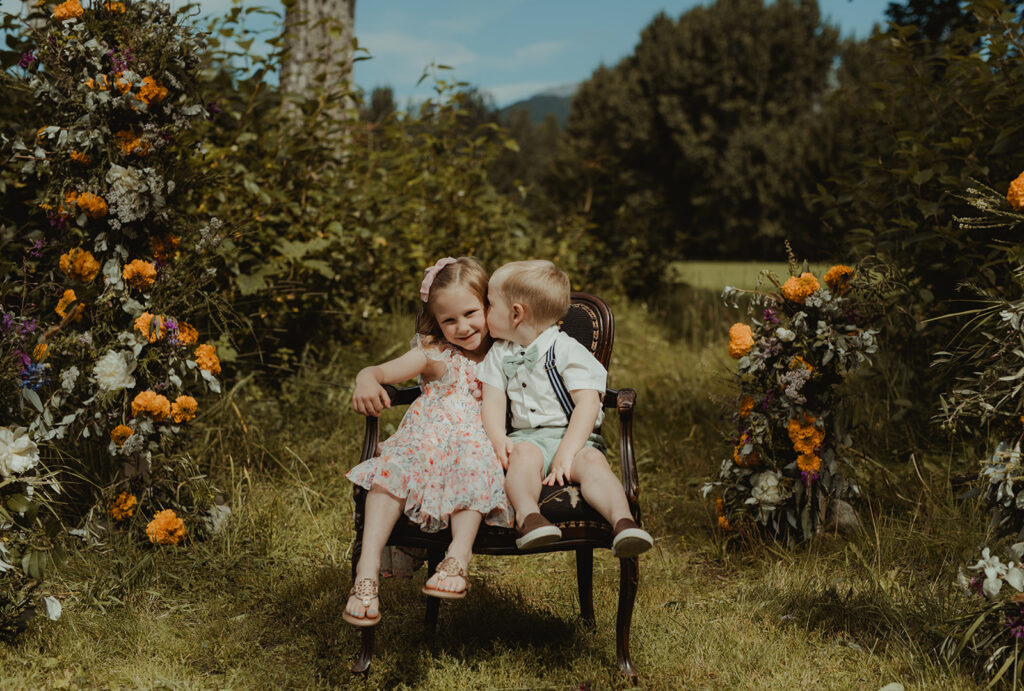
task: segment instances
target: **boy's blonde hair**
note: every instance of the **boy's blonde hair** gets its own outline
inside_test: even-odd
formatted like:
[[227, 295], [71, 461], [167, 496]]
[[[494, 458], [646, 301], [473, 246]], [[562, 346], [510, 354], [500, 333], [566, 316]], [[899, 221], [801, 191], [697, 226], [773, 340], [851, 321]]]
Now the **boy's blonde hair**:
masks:
[[490, 286], [510, 305], [518, 303], [526, 307], [531, 321], [536, 326], [553, 325], [568, 312], [570, 305], [571, 284], [568, 276], [551, 262], [546, 260], [526, 260], [508, 263], [502, 266], [492, 274]]
[[455, 262], [444, 267], [435, 275], [427, 300], [418, 317], [416, 331], [423, 336], [425, 345], [434, 345], [446, 342], [444, 336], [434, 314], [435, 295], [446, 288], [456, 285], [462, 286], [480, 298], [482, 305], [487, 308], [488, 273], [474, 257], [463, 256], [457, 258]]

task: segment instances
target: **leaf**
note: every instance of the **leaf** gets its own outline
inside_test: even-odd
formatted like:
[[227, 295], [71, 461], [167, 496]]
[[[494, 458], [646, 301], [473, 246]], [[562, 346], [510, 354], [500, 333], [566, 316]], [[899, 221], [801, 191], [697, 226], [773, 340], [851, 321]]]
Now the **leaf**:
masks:
[[30, 388], [27, 387], [22, 389], [22, 395], [35, 409], [41, 413], [43, 412], [43, 406], [41, 400], [36, 392]]
[[23, 514], [31, 507], [31, 501], [21, 493], [9, 495], [6, 501], [6, 505], [8, 509], [19, 514]]

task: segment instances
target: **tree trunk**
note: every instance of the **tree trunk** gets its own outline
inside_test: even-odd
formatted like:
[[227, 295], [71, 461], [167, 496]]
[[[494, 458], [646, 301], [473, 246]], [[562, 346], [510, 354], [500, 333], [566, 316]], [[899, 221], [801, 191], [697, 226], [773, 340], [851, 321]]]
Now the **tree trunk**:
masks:
[[337, 119], [345, 119], [353, 114], [354, 103], [348, 94], [351, 88], [354, 40], [354, 13], [356, 0], [285, 0], [285, 24], [284, 47], [280, 75], [280, 87], [283, 95], [301, 95], [310, 98], [313, 89], [319, 89], [323, 113]]

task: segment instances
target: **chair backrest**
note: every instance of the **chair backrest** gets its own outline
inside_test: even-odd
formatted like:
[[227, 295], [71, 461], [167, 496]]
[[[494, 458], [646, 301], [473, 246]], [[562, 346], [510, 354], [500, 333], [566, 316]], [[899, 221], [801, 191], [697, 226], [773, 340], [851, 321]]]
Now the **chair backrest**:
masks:
[[611, 312], [606, 303], [598, 297], [587, 293], [574, 291], [571, 295], [570, 309], [559, 323], [560, 329], [574, 338], [590, 350], [590, 351], [607, 370], [612, 354], [614, 338], [614, 320]]

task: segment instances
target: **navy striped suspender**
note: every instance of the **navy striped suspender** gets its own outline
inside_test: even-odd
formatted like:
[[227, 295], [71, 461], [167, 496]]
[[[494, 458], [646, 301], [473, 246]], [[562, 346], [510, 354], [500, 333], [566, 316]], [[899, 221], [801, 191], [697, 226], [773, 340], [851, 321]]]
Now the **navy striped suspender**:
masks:
[[555, 356], [555, 344], [552, 344], [545, 354], [545, 369], [550, 383], [553, 389], [561, 407], [566, 416], [568, 422], [571, 418], [574, 408], [574, 404], [562, 378], [556, 369]]

